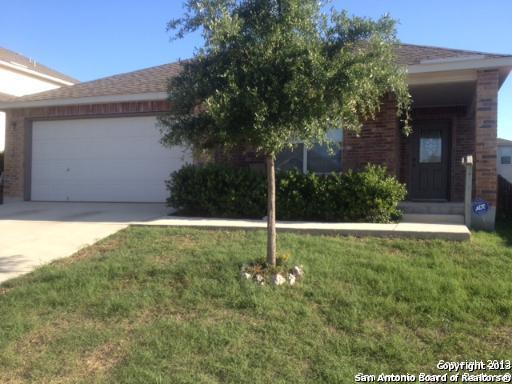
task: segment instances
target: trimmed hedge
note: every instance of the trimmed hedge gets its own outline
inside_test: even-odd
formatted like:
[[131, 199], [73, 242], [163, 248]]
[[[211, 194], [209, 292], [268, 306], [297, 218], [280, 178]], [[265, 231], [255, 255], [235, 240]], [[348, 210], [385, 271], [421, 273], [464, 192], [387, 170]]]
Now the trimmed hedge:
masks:
[[180, 213], [193, 216], [220, 217], [227, 217], [234, 218], [238, 217], [255, 218], [260, 218], [265, 215], [266, 199], [266, 179], [263, 173], [244, 168], [235, 168], [216, 165], [198, 166], [188, 165], [173, 173], [167, 184], [171, 196], [168, 200], [169, 205], [178, 209]]
[[[393, 177], [388, 175], [384, 167], [369, 165], [361, 172], [348, 171], [342, 174], [319, 175], [294, 172], [279, 173], [277, 177], [276, 200], [277, 218], [281, 220], [299, 220], [345, 222], [388, 222], [400, 218], [400, 212], [397, 208], [398, 203], [406, 197], [406, 188]], [[213, 164], [204, 166], [186, 166], [172, 174], [167, 186], [172, 196], [168, 200], [169, 205], [177, 208], [180, 214], [195, 216], [241, 218], [261, 218], [266, 215], [266, 177], [264, 173], [248, 169]]]

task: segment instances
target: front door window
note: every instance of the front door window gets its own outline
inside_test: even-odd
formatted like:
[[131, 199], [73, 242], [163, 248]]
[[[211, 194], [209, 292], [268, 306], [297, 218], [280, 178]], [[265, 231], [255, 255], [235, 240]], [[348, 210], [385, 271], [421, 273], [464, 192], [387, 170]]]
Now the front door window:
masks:
[[419, 159], [420, 163], [440, 163], [442, 160], [442, 139], [440, 131], [432, 131], [425, 134], [423, 132], [420, 139], [420, 150]]

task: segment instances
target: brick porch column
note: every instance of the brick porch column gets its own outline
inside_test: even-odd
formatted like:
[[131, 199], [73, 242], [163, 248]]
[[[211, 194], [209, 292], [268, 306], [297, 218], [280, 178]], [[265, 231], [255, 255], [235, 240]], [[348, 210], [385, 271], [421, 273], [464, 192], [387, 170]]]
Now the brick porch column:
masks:
[[4, 197], [18, 200], [22, 200], [24, 195], [25, 157], [25, 132], [24, 119], [18, 110], [12, 110], [7, 112], [6, 116], [5, 137], [4, 166]]
[[497, 195], [497, 173], [496, 169], [497, 133], [497, 112], [499, 80], [499, 74], [498, 70], [482, 70], [477, 72], [475, 108], [475, 175], [474, 179], [475, 183], [474, 190], [476, 199], [483, 199], [490, 203], [491, 208], [488, 214], [474, 217], [473, 226], [480, 229], [493, 230], [495, 222], [495, 214]]

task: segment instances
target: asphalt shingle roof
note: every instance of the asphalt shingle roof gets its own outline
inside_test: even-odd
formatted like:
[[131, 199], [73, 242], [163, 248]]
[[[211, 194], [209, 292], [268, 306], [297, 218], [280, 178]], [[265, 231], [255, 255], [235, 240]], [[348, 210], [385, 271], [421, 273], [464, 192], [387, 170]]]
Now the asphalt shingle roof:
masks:
[[171, 63], [127, 73], [121, 74], [81, 83], [35, 94], [24, 96], [16, 99], [16, 101], [36, 101], [41, 100], [92, 97], [111, 95], [117, 95], [136, 94], [166, 92], [167, 88], [168, 79], [178, 74], [181, 68], [181, 63]]
[[0, 92], [0, 102], [11, 101], [9, 100], [14, 99], [17, 97], [10, 95]]
[[396, 48], [396, 54], [398, 58], [398, 62], [403, 65], [412, 65], [421, 64], [422, 61], [428, 60], [445, 59], [461, 57], [461, 58], [471, 56], [483, 56], [490, 58], [510, 57], [511, 55], [498, 54], [464, 50], [419, 45], [407, 44], [399, 44]]
[[50, 76], [66, 81], [74, 83], [78, 83], [78, 80], [47, 67], [18, 53], [12, 51], [5, 48], [0, 47], [0, 59], [7, 62], [21, 65], [31, 70], [45, 75]]
[[[57, 99], [68, 99], [88, 97], [166, 92], [169, 78], [175, 76], [180, 72], [181, 64], [177, 62], [112, 76], [60, 88], [36, 94], [24, 96], [16, 99], [17, 102], [28, 101], [35, 101]], [[425, 60], [430, 60], [474, 56], [484, 56], [488, 58], [505, 57], [510, 57], [509, 55], [493, 54], [472, 51], [406, 44], [400, 44], [395, 47], [398, 62], [403, 65], [412, 65], [419, 64]]]
[[512, 140], [502, 139], [504, 138], [498, 138], [497, 141], [497, 145], [500, 146], [512, 146]]

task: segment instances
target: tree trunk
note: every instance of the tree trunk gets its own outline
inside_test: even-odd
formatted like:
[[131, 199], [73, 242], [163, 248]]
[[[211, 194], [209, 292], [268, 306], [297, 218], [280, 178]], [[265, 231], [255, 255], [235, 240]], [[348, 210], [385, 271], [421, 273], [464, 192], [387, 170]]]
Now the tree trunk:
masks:
[[276, 266], [276, 225], [275, 194], [276, 189], [275, 176], [275, 160], [273, 155], [268, 155], [266, 158], [267, 186], [267, 263], [272, 266]]

